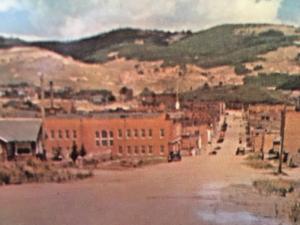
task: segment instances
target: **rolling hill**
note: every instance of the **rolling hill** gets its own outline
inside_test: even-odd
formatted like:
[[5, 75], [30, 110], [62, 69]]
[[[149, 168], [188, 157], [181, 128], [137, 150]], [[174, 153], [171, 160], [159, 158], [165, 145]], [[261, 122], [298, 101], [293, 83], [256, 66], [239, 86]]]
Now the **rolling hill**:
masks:
[[[121, 86], [125, 85], [134, 89], [137, 93], [148, 87], [156, 91], [174, 90], [179, 79], [181, 86], [181, 91], [195, 90], [207, 83], [212, 86], [225, 85], [239, 85], [243, 84], [244, 77], [263, 73], [268, 74], [277, 72], [291, 74], [300, 74], [299, 62], [295, 60], [300, 51], [298, 44], [300, 39], [300, 30], [293, 26], [265, 24], [244, 24], [242, 25], [222, 25], [198, 32], [168, 32], [152, 30], [143, 30], [126, 28], [95, 36], [78, 40], [66, 42], [27, 42], [17, 39], [0, 38], [0, 83], [26, 81], [38, 84], [37, 73], [41, 71], [46, 74], [48, 80], [53, 80], [59, 87], [70, 86], [78, 89], [99, 88], [110, 89], [116, 93]], [[234, 68], [238, 65], [245, 65], [250, 70], [245, 74], [237, 75]], [[180, 68], [184, 71], [184, 77], [178, 76]], [[255, 69], [258, 65], [262, 67], [259, 71]]]

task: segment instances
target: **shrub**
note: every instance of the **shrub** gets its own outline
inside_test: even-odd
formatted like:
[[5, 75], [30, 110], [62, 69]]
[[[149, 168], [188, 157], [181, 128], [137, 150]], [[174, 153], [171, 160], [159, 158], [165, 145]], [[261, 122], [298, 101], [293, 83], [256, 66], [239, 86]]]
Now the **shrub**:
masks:
[[251, 72], [251, 70], [247, 69], [245, 65], [241, 64], [237, 64], [234, 69], [235, 73], [238, 75], [245, 75]]
[[87, 153], [85, 148], [84, 145], [81, 145], [81, 150], [80, 148], [79, 154], [81, 157], [85, 157]]
[[76, 161], [79, 155], [79, 152], [78, 152], [76, 143], [74, 143], [72, 147], [72, 150], [70, 154], [70, 158], [71, 158], [73, 162], [77, 162]]
[[249, 161], [245, 164], [252, 168], [257, 169], [272, 169], [273, 167], [273, 165], [267, 162], [260, 160], [253, 160]]
[[246, 159], [247, 161], [258, 160], [262, 159], [261, 153], [256, 152], [256, 153], [251, 154], [246, 157]]
[[289, 210], [289, 218], [293, 223], [297, 224], [298, 220], [299, 222], [300, 216], [300, 203], [296, 203], [298, 202], [294, 203], [293, 203]]
[[10, 178], [11, 180], [9, 173], [6, 171], [2, 169], [0, 171], [0, 184], [10, 184]]
[[285, 180], [281, 179], [277, 180], [269, 180], [265, 179], [267, 180], [257, 180], [253, 182], [253, 184], [254, 188], [258, 190], [260, 193], [271, 194], [280, 195], [278, 196], [284, 197], [289, 193], [293, 192], [294, 190], [295, 182], [293, 181]]

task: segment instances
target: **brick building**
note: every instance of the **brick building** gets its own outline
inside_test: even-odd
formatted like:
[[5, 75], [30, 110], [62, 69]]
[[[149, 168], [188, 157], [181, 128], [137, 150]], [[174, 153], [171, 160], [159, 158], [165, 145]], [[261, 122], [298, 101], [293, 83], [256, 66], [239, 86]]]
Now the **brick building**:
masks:
[[293, 111], [289, 111], [286, 113], [285, 128], [285, 134], [284, 147], [285, 151], [289, 153], [289, 155], [294, 156], [300, 156], [300, 137], [299, 139], [300, 133], [300, 112]]
[[178, 149], [179, 139], [181, 130], [179, 124], [169, 119], [166, 114], [156, 113], [99, 113], [88, 117], [72, 116], [59, 117], [59, 116], [46, 118], [44, 124], [46, 137], [45, 140], [45, 148], [48, 154], [58, 148], [62, 149], [65, 156], [69, 154], [74, 143], [78, 146], [84, 145], [88, 153], [97, 154], [110, 154], [113, 156], [126, 157], [143, 156], [160, 156], [167, 157], [171, 149]]

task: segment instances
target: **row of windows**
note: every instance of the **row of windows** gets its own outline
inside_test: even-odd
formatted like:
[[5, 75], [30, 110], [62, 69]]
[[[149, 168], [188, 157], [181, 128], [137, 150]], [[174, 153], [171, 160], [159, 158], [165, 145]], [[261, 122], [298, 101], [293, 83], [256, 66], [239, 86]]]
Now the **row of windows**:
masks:
[[[153, 137], [153, 133], [152, 129], [139, 129], [141, 130], [135, 129], [126, 129], [126, 138], [139, 138], [137, 137], [147, 138], [145, 137], [151, 138]], [[159, 132], [160, 138], [163, 138], [165, 136], [165, 132], [164, 129], [160, 129], [160, 134]], [[122, 138], [123, 136], [123, 132], [120, 128], [118, 131], [118, 138]]]
[[[154, 147], [152, 145], [146, 146], [142, 145], [144, 146], [126, 146], [125, 150], [123, 147], [124, 146], [119, 146], [118, 154], [126, 154], [131, 155], [135, 154], [136, 155], [143, 154], [147, 154], [152, 155], [154, 150]], [[160, 147], [160, 154], [164, 154], [165, 150], [165, 148], [162, 144]]]
[[[71, 130], [60, 130], [56, 131], [51, 129], [50, 134], [50, 138], [53, 139], [59, 138], [60, 139], [76, 139], [77, 137], [77, 131], [75, 130], [69, 131]], [[153, 137], [153, 133], [152, 129], [142, 129], [140, 130], [136, 129], [130, 130], [132, 129], [127, 129], [126, 132], [126, 138], [139, 138], [137, 137], [147, 138], [145, 137], [151, 138]], [[96, 139], [111, 139], [106, 141], [109, 142], [114, 138], [114, 134], [113, 131], [109, 131], [103, 130], [101, 132], [97, 131], [96, 130], [95, 135]], [[160, 138], [162, 138], [166, 135], [164, 129], [160, 129]], [[120, 128], [118, 131], [118, 138], [122, 138], [123, 136], [123, 132]], [[48, 132], [46, 133], [46, 140], [49, 136]]]
[[[59, 130], [56, 132], [55, 130], [51, 130], [50, 133], [50, 138], [52, 139], [56, 139], [56, 137], [60, 139], [64, 139], [62, 138], [69, 139], [76, 139], [77, 137], [77, 131], [75, 130], [69, 131], [71, 130]], [[49, 136], [49, 135], [47, 132], [45, 135], [46, 140]]]

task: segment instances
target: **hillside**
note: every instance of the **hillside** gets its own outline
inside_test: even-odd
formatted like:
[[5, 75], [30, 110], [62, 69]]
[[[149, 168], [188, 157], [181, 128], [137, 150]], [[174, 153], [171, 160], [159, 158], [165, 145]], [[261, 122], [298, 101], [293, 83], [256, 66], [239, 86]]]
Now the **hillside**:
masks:
[[282, 47], [293, 45], [294, 41], [298, 39], [300, 34], [298, 29], [289, 26], [253, 25], [223, 25], [195, 33], [188, 32], [184, 33], [174, 33], [158, 31], [147, 31], [131, 29], [124, 29], [77, 41], [64, 43], [60, 42], [46, 42], [30, 43], [30, 45], [42, 47], [85, 62], [94, 63], [102, 63], [110, 60], [112, 56], [124, 57], [128, 59], [136, 59], [140, 61], [154, 61], [163, 60], [165, 65], [192, 64], [203, 67], [212, 67], [226, 65], [233, 65], [238, 63], [249, 62], [257, 60], [257, 56]]
[[[292, 26], [263, 24], [259, 25], [250, 25], [223, 25], [195, 33], [189, 32], [170, 32], [129, 29], [123, 29], [76, 41], [66, 42], [26, 42], [21, 40], [0, 38], [0, 84], [16, 82], [27, 82], [39, 85], [37, 73], [42, 71], [46, 76], [46, 80], [53, 80], [58, 88], [68, 86], [78, 89], [109, 89], [116, 93], [124, 85], [134, 89], [136, 94], [142, 91], [144, 87], [148, 87], [157, 92], [176, 89], [177, 83], [179, 83], [181, 92], [195, 90], [207, 83], [211, 86], [242, 85], [244, 81], [257, 84], [262, 87], [266, 86], [259, 81], [243, 79], [261, 74], [283, 73], [290, 74], [300, 74], [300, 66], [297, 60], [300, 50], [298, 43], [300, 34], [298, 29]], [[236, 65], [244, 65], [247, 69], [245, 74], [236, 74]], [[214, 98], [221, 98], [222, 92], [231, 92], [226, 87], [219, 90], [220, 96]], [[253, 88], [245, 88], [240, 92], [253, 91]], [[285, 84], [281, 89], [287, 89], [291, 85]], [[239, 92], [234, 92], [230, 98], [234, 98], [234, 94]], [[250, 97], [247, 96], [247, 101], [251, 101]], [[178, 77], [180, 71], [184, 72]]]

